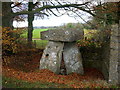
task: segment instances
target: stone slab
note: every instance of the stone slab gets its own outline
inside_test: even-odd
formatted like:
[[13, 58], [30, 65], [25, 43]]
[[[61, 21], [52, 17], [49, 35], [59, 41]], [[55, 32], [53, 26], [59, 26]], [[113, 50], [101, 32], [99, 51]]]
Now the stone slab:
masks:
[[68, 29], [70, 30], [58, 29], [53, 29], [55, 30], [50, 30], [41, 32], [41, 38], [42, 40], [46, 40], [59, 41], [68, 42], [72, 42], [78, 40], [83, 39], [83, 34], [84, 34], [83, 30], [76, 30]]
[[75, 44], [77, 43], [72, 42], [74, 43], [65, 43], [64, 45], [63, 54], [64, 60], [66, 67], [67, 74], [69, 74], [73, 72], [75, 72], [79, 74], [83, 74], [84, 73], [83, 68], [82, 59], [80, 51], [79, 53], [79, 49]]
[[60, 70], [60, 63], [62, 58], [62, 54], [64, 43], [58, 42], [49, 41], [49, 42], [44, 51], [42, 57], [40, 61], [40, 69], [48, 69], [52, 71], [57, 74], [59, 74]]

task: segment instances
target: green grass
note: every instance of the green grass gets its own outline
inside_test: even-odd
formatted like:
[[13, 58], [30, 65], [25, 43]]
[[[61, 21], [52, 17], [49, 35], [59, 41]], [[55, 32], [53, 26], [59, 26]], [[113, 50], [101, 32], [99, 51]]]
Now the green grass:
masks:
[[[40, 32], [49, 30], [47, 29], [37, 29], [33, 30], [33, 39], [39, 39], [39, 40], [34, 40], [32, 41], [36, 44], [36, 48], [40, 48], [41, 49], [45, 48], [45, 46], [46, 46], [48, 41], [46, 40], [40, 40], [40, 39], [41, 35], [40, 37]], [[27, 31], [25, 31], [21, 36], [21, 37], [26, 38], [27, 38]]]
[[[40, 38], [40, 32], [49, 30], [47, 29], [34, 29], [33, 32], [33, 39], [36, 38]], [[21, 35], [23, 38], [27, 38], [27, 31], [24, 31], [26, 32]]]
[[49, 83], [45, 82], [47, 83], [40, 82], [36, 82], [32, 83], [27, 81], [15, 79], [15, 78], [2, 77], [2, 87], [5, 88], [69, 88], [67, 85], [54, 83]]
[[40, 32], [49, 30], [47, 29], [35, 29], [33, 32], [33, 38], [40, 38]]
[[48, 42], [47, 40], [33, 40], [34, 43], [36, 43], [36, 48], [44, 49]]

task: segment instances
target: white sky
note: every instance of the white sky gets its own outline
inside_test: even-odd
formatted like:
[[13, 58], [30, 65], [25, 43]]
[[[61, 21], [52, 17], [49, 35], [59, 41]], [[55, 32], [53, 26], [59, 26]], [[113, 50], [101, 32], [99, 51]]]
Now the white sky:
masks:
[[[77, 19], [77, 21], [74, 17], [70, 17], [66, 14], [64, 15], [60, 16], [62, 17], [57, 17], [53, 15], [49, 16], [49, 20], [48, 18], [41, 19], [37, 19], [33, 21], [33, 25], [34, 27], [38, 27], [45, 26], [45, 27], [50, 26], [58, 26], [68, 23], [79, 23], [77, 22], [81, 23], [85, 23], [84, 22], [79, 16]], [[27, 19], [25, 22], [18, 22], [14, 21], [13, 24], [14, 27], [27, 27], [28, 25]], [[84, 20], [85, 18], [85, 21], [89, 20], [89, 17], [90, 15], [84, 12], [80, 12], [84, 15], [80, 15]], [[59, 15], [59, 13], [55, 10], [53, 8], [54, 12], [55, 13]], [[62, 13], [64, 13], [64, 11], [59, 11]], [[70, 15], [74, 12], [71, 13], [72, 12], [69, 13]], [[71, 2], [75, 1], [77, 0], [74, 0]], [[82, 1], [78, 2], [81, 3], [81, 2]]]
[[[45, 18], [46, 19], [38, 19], [33, 21], [33, 25], [34, 27], [47, 26], [58, 26], [68, 23], [79, 23], [77, 22], [81, 23], [84, 23], [80, 18], [76, 20], [75, 18], [71, 17], [68, 16], [68, 15], [64, 15], [60, 17], [52, 16], [50, 16], [49, 19]], [[27, 27], [28, 25], [27, 19], [25, 22], [18, 22], [14, 21], [13, 24], [14, 27]], [[86, 20], [88, 20], [88, 15], [85, 16], [85, 15], [82, 17]]]
[[[36, 27], [43, 26], [58, 26], [62, 25], [66, 23], [77, 23], [78, 21], [73, 18], [66, 15], [64, 15], [60, 17], [55, 17], [55, 16], [48, 19], [42, 19], [34, 20], [33, 22], [33, 26], [38, 26]], [[23, 22], [18, 22], [14, 21], [13, 24], [14, 27], [27, 27], [28, 26], [27, 23], [28, 25], [27, 21]]]

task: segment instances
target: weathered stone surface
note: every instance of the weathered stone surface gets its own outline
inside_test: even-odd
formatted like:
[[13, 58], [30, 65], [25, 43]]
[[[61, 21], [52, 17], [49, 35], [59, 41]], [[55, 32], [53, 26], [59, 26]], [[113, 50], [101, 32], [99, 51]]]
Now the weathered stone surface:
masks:
[[118, 84], [118, 69], [117, 66], [118, 68], [118, 63], [115, 59], [111, 58], [110, 57], [110, 62], [109, 75], [109, 83], [114, 84]]
[[62, 54], [64, 43], [58, 42], [49, 41], [48, 46], [47, 44], [46, 48], [43, 53], [42, 57], [40, 61], [40, 69], [48, 69], [52, 71], [57, 74], [60, 72], [60, 63], [62, 58]]
[[64, 46], [63, 53], [64, 61], [66, 66], [67, 74], [69, 74], [73, 72], [80, 73], [78, 74], [83, 74], [84, 73], [83, 68], [81, 54], [79, 51], [79, 48], [75, 45], [74, 41], [73, 43], [65, 43]]
[[112, 42], [111, 40], [110, 47], [110, 48], [115, 49], [117, 50], [118, 48], [118, 43], [116, 42]]
[[41, 33], [41, 38], [42, 40], [46, 40], [59, 41], [70, 42], [78, 40], [83, 38], [83, 30], [74, 30], [70, 29], [68, 30], [60, 29], [56, 29], [54, 30], [50, 30], [42, 32]]
[[120, 84], [120, 76], [119, 69], [120, 69], [119, 66], [120, 61], [119, 63], [119, 58], [120, 48], [119, 50], [120, 46], [119, 43], [120, 39], [119, 36], [120, 38], [119, 30], [117, 25], [113, 26], [111, 38], [111, 42], [110, 46], [111, 48], [110, 53], [110, 57], [109, 72], [109, 83], [116, 85], [116, 84]]
[[112, 25], [112, 30], [111, 28], [112, 36], [120, 36], [119, 26], [116, 24], [117, 25]]
[[116, 36], [111, 36], [111, 38], [110, 38], [112, 42], [117, 42], [118, 44], [118, 37]]
[[114, 49], [111, 49], [110, 57], [112, 58], [113, 56], [114, 59], [118, 59], [118, 50]]
[[118, 67], [118, 63], [117, 59], [112, 57], [111, 55], [110, 58], [110, 62], [109, 75], [109, 83], [114, 84], [118, 84], [118, 69], [117, 71]]
[[[101, 58], [102, 63], [100, 65], [102, 66], [102, 70], [101, 70], [103, 75], [106, 81], [107, 80], [108, 82], [109, 76], [109, 65], [110, 51], [110, 43], [109, 42], [105, 44], [102, 48], [103, 49], [101, 53], [102, 55], [102, 60]], [[94, 65], [95, 65], [95, 64], [94, 63]]]

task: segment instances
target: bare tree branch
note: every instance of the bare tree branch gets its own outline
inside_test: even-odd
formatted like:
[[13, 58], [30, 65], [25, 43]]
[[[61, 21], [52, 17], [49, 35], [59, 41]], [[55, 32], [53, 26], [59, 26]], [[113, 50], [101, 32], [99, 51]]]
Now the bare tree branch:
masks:
[[53, 12], [51, 13], [58, 17], [58, 15], [54, 13], [51, 9], [47, 9], [51, 12]]
[[31, 12], [27, 11], [21, 11], [23, 12], [18, 12], [13, 14], [13, 16], [21, 15], [28, 14], [33, 14], [37, 13], [47, 15], [45, 16], [50, 16], [48, 14], [40, 12], [32, 11]]
[[10, 7], [13, 8], [22, 4], [22, 2], [18, 3], [17, 2], [14, 6]]
[[[53, 4], [54, 7], [56, 5], [52, 2], [50, 3]], [[58, 8], [55, 9], [60, 13]]]
[[[80, 16], [77, 12], [73, 11], [76, 15], [80, 17], [83, 21], [89, 25], [93, 25], [93, 24], [89, 22], [84, 20], [81, 16], [81, 14]], [[94, 27], [96, 27], [95, 24]]]
[[50, 5], [46, 5], [42, 7], [38, 8], [35, 10], [30, 12], [28, 11], [23, 11], [15, 13], [13, 14], [16, 15], [26, 14], [33, 13], [39, 13], [39, 12], [44, 10], [47, 9], [61, 8], [70, 7], [76, 8], [80, 10], [84, 11], [92, 15], [93, 16], [95, 16], [92, 12], [85, 9], [81, 7], [78, 6], [86, 5], [88, 2], [85, 3], [81, 4], [72, 4], [58, 5], [54, 6]]
[[88, 13], [92, 15], [93, 16], [97, 16], [90, 11], [92, 10], [87, 10], [82, 7], [76, 7], [75, 5], [75, 8], [79, 9]]

